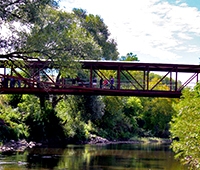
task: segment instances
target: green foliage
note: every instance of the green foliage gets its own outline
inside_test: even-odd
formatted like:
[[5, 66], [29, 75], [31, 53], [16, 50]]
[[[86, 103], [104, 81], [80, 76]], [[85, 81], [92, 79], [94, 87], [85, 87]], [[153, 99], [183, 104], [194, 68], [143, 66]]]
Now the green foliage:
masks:
[[104, 23], [102, 18], [99, 18], [101, 17], [97, 15], [95, 16], [91, 14], [87, 15], [86, 11], [82, 10], [84, 9], [80, 9], [74, 8], [76, 9], [73, 9], [74, 14], [78, 17], [83, 28], [85, 28], [94, 38], [94, 39], [102, 49], [102, 57], [107, 60], [111, 59], [112, 60], [116, 60], [118, 56], [119, 53], [117, 51], [117, 46], [116, 42], [112, 39], [109, 38], [110, 34], [108, 28], [105, 23]]
[[37, 142], [41, 142], [50, 144], [57, 145], [64, 143], [65, 139], [65, 136], [64, 131], [61, 124], [61, 119], [58, 117], [57, 116], [55, 111], [51, 109], [46, 109], [42, 111], [41, 112], [32, 114], [28, 114], [25, 120], [26, 125], [30, 128], [28, 128], [29, 135], [29, 139]]
[[2, 3], [0, 5], [0, 13], [1, 19], [8, 22], [9, 21], [18, 21], [31, 23], [32, 22], [38, 18], [38, 15], [41, 9], [42, 10], [45, 6], [46, 5], [57, 6], [57, 1], [53, 0], [38, 0], [32, 1], [34, 2], [23, 0], [19, 1], [5, 0], [7, 1], [2, 1]]
[[[171, 86], [171, 90], [175, 90], [175, 80], [172, 79], [171, 81], [169, 77], [165, 77], [166, 78], [162, 79], [163, 78], [163, 76], [157, 74], [151, 73], [149, 75], [149, 79], [152, 81], [151, 86], [152, 88], [159, 80], [160, 82], [161, 78], [162, 80], [159, 84], [158, 88], [159, 86], [159, 89], [157, 90], [169, 89], [170, 85]], [[181, 84], [181, 83], [179, 80], [177, 84], [178, 86], [179, 88]]]
[[105, 107], [105, 113], [99, 123], [97, 129], [98, 127], [98, 132], [97, 134], [108, 139], [113, 140], [123, 140], [128, 139], [134, 135], [134, 130], [137, 125], [135, 119], [132, 117], [130, 118], [123, 113], [123, 97], [115, 97], [107, 96], [103, 98], [104, 103], [106, 104]]
[[133, 54], [131, 51], [129, 54], [128, 52], [126, 56], [121, 56], [120, 60], [123, 61], [139, 61], [139, 60], [136, 54]]
[[23, 95], [21, 103], [18, 104], [18, 110], [23, 116], [24, 117], [19, 120], [19, 126], [23, 121], [26, 126], [28, 135], [29, 136], [25, 136], [30, 140], [32, 140], [38, 142], [48, 142], [48, 144], [55, 143], [53, 144], [64, 142], [65, 138], [64, 132], [62, 128], [61, 121], [62, 120], [58, 117], [56, 112], [47, 106], [46, 108], [41, 109], [40, 106], [39, 98], [33, 95]]
[[[66, 137], [75, 141], [82, 141], [87, 139], [90, 134], [94, 134], [111, 139], [128, 139], [136, 134], [140, 127], [141, 131], [145, 129], [148, 133], [152, 131], [155, 135], [159, 135], [165, 131], [173, 113], [171, 100], [163, 99], [153, 99], [145, 100], [134, 97], [113, 97], [107, 96], [103, 97], [97, 96], [66, 96], [59, 102], [55, 110], [49, 107], [48, 101], [42, 102], [44, 96], [22, 95], [10, 95], [1, 99], [0, 107], [2, 124], [0, 133], [3, 140], [14, 138], [15, 139], [25, 137], [29, 137], [30, 140], [49, 142], [59, 142], [64, 141]], [[80, 65], [73, 60], [88, 59], [109, 59], [114, 60], [118, 59], [117, 44], [110, 36], [108, 28], [101, 17], [86, 13], [83, 9], [74, 9], [72, 14], [53, 8], [57, 6], [53, 0], [36, 0], [32, 2], [16, 1], [12, 3], [8, 0], [0, 4], [0, 10], [2, 22], [8, 24], [12, 33], [9, 38], [1, 37], [1, 46], [6, 54], [0, 55], [11, 58], [14, 56], [27, 59], [27, 57], [53, 60], [58, 67], [57, 69], [61, 77], [75, 77], [81, 74], [84, 78], [88, 78], [87, 73], [80, 72]], [[143, 86], [143, 72], [136, 71], [131, 73], [138, 81]], [[132, 61], [139, 61], [137, 56], [130, 51], [123, 60]], [[158, 81], [160, 77], [156, 75], [150, 74], [151, 88], [154, 85], [153, 80]], [[111, 76], [116, 77], [117, 72], [111, 71], [106, 71], [105, 74], [108, 79]], [[21, 23], [20, 27], [16, 27], [13, 22]], [[160, 84], [164, 84], [170, 80], [163, 80]], [[23, 63], [14, 63], [23, 67]], [[126, 77], [131, 78], [131, 76], [125, 73]], [[125, 76], [121, 75], [122, 80], [125, 80]], [[158, 89], [168, 88], [166, 84], [165, 86]], [[140, 87], [137, 84], [135, 88]]]
[[147, 100], [144, 100], [143, 106], [144, 106], [142, 117], [142, 118], [144, 122], [144, 128], [146, 131], [151, 130], [153, 135], [154, 135], [157, 137], [162, 137], [166, 138], [169, 137], [169, 133], [168, 131], [169, 127], [169, 123], [172, 117], [172, 116], [175, 112], [173, 108], [172, 107], [172, 101], [171, 99], [163, 98], [147, 98]]
[[18, 104], [20, 103], [22, 98], [22, 94], [10, 94], [12, 95], [7, 95], [8, 104], [12, 106], [12, 108], [17, 108]]
[[62, 120], [67, 135], [69, 139], [71, 138], [77, 142], [86, 140], [90, 134], [95, 134], [113, 140], [128, 139], [134, 135], [134, 130], [137, 123], [134, 117], [128, 116], [122, 113], [123, 108], [122, 97], [103, 97], [102, 99], [96, 96], [68, 96], [67, 98], [59, 103], [56, 108], [58, 115]]
[[23, 95], [22, 98], [22, 102], [18, 104], [18, 108], [20, 112], [26, 115], [31, 114], [37, 113], [40, 112], [40, 106], [39, 99], [34, 95]]
[[78, 108], [81, 112], [81, 116], [85, 122], [89, 121], [90, 120], [93, 122], [98, 122], [99, 119], [101, 119], [104, 113], [104, 110], [105, 106], [100, 96], [77, 96], [79, 99], [77, 104], [78, 106]]
[[[12, 139], [16, 140], [26, 138], [28, 134], [27, 132], [27, 128], [23, 121], [22, 122], [24, 115], [20, 113], [17, 109], [14, 109], [10, 106], [9, 106], [7, 102], [6, 103], [7, 97], [4, 95], [1, 96], [0, 111], [0, 141], [5, 142], [6, 142]], [[4, 101], [3, 103], [1, 102]]]
[[123, 102], [123, 114], [127, 117], [135, 132], [138, 132], [134, 134], [136, 134], [140, 131], [139, 127], [140, 125], [139, 123], [142, 117], [141, 118], [143, 108], [140, 98], [136, 97], [124, 97]]
[[[20, 134], [24, 133], [24, 136], [30, 140], [34, 140], [39, 142], [58, 143], [62, 141], [74, 142], [81, 142], [87, 140], [90, 134], [95, 134], [111, 140], [125, 140], [137, 135], [137, 134], [145, 136], [150, 136], [150, 132], [157, 136], [162, 135], [168, 127], [168, 123], [171, 117], [172, 112], [171, 107], [172, 102], [171, 99], [148, 99], [133, 97], [116, 97], [106, 96], [102, 97], [98, 96], [65, 96], [57, 105], [55, 111], [47, 106], [51, 103], [46, 102], [46, 108], [41, 109], [38, 97], [33, 95], [23, 95], [23, 96], [18, 105], [17, 112], [20, 115], [10, 114], [10, 119], [5, 119], [7, 113], [4, 109], [2, 112], [5, 113], [4, 120], [15, 122], [16, 130], [22, 130], [14, 132]], [[9, 104], [4, 100], [3, 104]], [[6, 132], [10, 129], [3, 129]]]
[[58, 6], [57, 1], [51, 0], [37, 0], [31, 1], [21, 0], [19, 1], [8, 0], [4, 1], [1, 1], [0, 6], [0, 17], [1, 21], [0, 26], [5, 28], [5, 24], [7, 29], [9, 30], [9, 34], [3, 35], [0, 38], [0, 46], [2, 50], [2, 55], [6, 57], [10, 57], [17, 56], [16, 54], [22, 54], [22, 53], [18, 51], [19, 47], [23, 44], [24, 44], [25, 39], [21, 37], [32, 25], [40, 20], [40, 16], [43, 12], [46, 6], [56, 7]]
[[99, 120], [102, 118], [104, 107], [104, 105], [101, 100], [101, 97], [97, 96], [84, 96], [78, 95], [80, 96], [69, 96], [64, 100], [63, 100], [57, 105], [56, 109], [58, 113], [58, 116], [62, 119], [67, 136], [71, 138], [76, 138], [78, 142], [79, 141], [82, 141], [88, 138], [89, 134], [93, 133], [94, 131], [95, 124], [98, 124]]
[[172, 125], [171, 126], [170, 130], [172, 139], [177, 139], [172, 142], [172, 148], [175, 152], [177, 158], [181, 159], [181, 161], [187, 164], [190, 164], [193, 169], [197, 169], [200, 168], [200, 150], [199, 146], [200, 140], [200, 125], [199, 127], [200, 116], [199, 111], [200, 113], [200, 104], [199, 106], [200, 99], [199, 92], [200, 88], [199, 83], [195, 88], [194, 90], [186, 89], [184, 90], [183, 95], [179, 103], [174, 106], [175, 109], [177, 113], [178, 114], [174, 115], [170, 125]]
[[124, 98], [128, 100], [125, 101], [124, 99], [124, 103], [123, 102], [124, 107], [123, 110], [124, 114], [131, 117], [132, 116], [139, 116], [143, 108], [141, 101], [138, 97], [127, 97], [129, 98]]
[[27, 36], [27, 40], [22, 49], [25, 52], [29, 52], [29, 56], [33, 57], [38, 57], [39, 54], [41, 59], [42, 58], [54, 60], [54, 62], [59, 68], [62, 74], [64, 73], [68, 75], [73, 75], [74, 70], [80, 67], [77, 62], [74, 62], [74, 60], [85, 59], [99, 59], [102, 55], [101, 47], [97, 43], [89, 32], [79, 24], [78, 18], [76, 18], [72, 13], [62, 12], [64, 11], [55, 10], [51, 8], [46, 8], [45, 12], [41, 17], [41, 21], [34, 25], [32, 29], [30, 34], [26, 35]]

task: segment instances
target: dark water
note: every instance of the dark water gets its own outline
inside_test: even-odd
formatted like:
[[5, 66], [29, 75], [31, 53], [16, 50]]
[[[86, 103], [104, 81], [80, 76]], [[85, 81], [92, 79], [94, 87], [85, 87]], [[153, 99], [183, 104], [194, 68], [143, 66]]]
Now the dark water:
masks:
[[183, 166], [177, 161], [174, 158], [174, 153], [170, 150], [168, 145], [152, 145], [130, 144], [116, 144], [114, 145], [93, 146], [89, 145], [71, 145], [64, 149], [54, 148], [53, 149], [47, 148], [40, 149], [42, 148], [31, 149], [22, 154], [18, 154], [9, 156], [0, 155], [0, 170], [186, 170], [187, 168]]

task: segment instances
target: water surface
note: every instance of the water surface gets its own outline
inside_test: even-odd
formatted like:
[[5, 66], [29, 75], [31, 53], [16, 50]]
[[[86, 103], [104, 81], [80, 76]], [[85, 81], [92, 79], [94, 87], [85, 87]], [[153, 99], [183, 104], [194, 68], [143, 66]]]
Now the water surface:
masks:
[[168, 145], [156, 145], [150, 144], [146, 145], [142, 144], [112, 144], [108, 145], [70, 145], [64, 149], [58, 148], [38, 148], [27, 150], [25, 153], [8, 156], [2, 155], [0, 157], [0, 170], [60, 170], [187, 170], [187, 167], [182, 166], [178, 161], [174, 159], [174, 153], [170, 150]]

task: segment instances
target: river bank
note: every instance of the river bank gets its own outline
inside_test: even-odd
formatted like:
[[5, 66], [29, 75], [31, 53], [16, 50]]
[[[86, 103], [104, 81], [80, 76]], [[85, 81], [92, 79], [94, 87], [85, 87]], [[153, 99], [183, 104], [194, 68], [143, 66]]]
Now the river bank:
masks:
[[[164, 144], [171, 144], [172, 141], [170, 139], [154, 138], [133, 138], [129, 140], [123, 141], [119, 141], [113, 140], [115, 141], [110, 141], [104, 138], [98, 136], [92, 135], [91, 135], [88, 141], [81, 143], [82, 144], [98, 145], [115, 144], [140, 144], [138, 143], [147, 144], [151, 143]], [[24, 139], [22, 140], [16, 141], [12, 140], [1, 146], [0, 147], [0, 153], [7, 154], [12, 154], [16, 152], [24, 152], [27, 148], [40, 147], [47, 147], [47, 144], [37, 143], [33, 141], [28, 142]]]
[[115, 141], [110, 141], [104, 138], [98, 136], [92, 135], [90, 137], [90, 142], [89, 140], [88, 144], [114, 144], [127, 143], [129, 144], [134, 143], [132, 144], [137, 143], [146, 143], [146, 144], [150, 143], [165, 144], [171, 144], [172, 140], [171, 139], [161, 138], [150, 137], [142, 138], [137, 137], [129, 139], [129, 140], [124, 141], [120, 141], [114, 140]]

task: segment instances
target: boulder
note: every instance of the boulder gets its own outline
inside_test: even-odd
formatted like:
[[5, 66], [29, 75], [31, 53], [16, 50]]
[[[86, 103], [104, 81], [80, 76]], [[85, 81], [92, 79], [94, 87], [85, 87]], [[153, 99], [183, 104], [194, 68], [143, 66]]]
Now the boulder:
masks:
[[15, 152], [24, 152], [27, 148], [31, 148], [37, 145], [36, 142], [31, 141], [31, 142], [28, 143], [25, 139], [17, 141], [11, 140], [7, 143], [0, 147], [0, 152], [4, 153], [5, 154], [11, 154]]
[[92, 144], [107, 144], [110, 142], [106, 139], [95, 135], [90, 135], [89, 142], [87, 143]]

